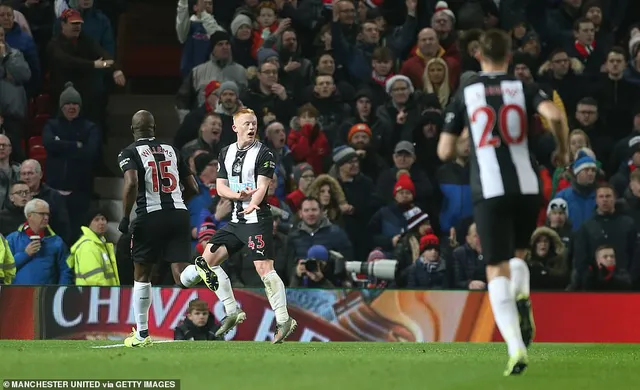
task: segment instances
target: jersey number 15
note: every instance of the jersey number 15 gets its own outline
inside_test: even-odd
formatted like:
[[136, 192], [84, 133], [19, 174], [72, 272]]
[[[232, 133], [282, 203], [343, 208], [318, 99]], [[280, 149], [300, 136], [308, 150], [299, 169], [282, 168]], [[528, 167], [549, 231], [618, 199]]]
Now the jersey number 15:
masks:
[[[149, 161], [148, 164], [151, 170], [152, 182], [152, 188], [153, 192], [159, 192], [160, 190], [164, 193], [172, 193], [177, 187], [177, 179], [175, 175], [169, 171], [171, 165], [171, 161], [160, 161], [157, 165], [155, 161]], [[169, 185], [164, 185], [165, 181], [168, 181]], [[158, 171], [158, 165], [160, 169]]]
[[[482, 131], [479, 138], [477, 148], [490, 147], [499, 147], [502, 141], [509, 145], [521, 144], [524, 140], [527, 132], [527, 122], [525, 110], [520, 106], [515, 104], [502, 105], [498, 113], [491, 106], [482, 106], [473, 111], [471, 118], [471, 127], [474, 134], [478, 130]], [[511, 128], [508, 126], [514, 127], [512, 122], [509, 121], [509, 113], [515, 113], [517, 122], [516, 128]], [[497, 124], [501, 137], [493, 136], [493, 130]], [[483, 123], [482, 118], [486, 118]]]

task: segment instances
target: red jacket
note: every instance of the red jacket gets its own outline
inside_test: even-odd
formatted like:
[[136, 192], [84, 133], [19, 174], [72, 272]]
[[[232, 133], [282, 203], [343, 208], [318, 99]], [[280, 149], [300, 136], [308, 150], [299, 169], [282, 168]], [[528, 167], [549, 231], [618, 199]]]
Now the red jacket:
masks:
[[316, 175], [323, 173], [323, 160], [325, 156], [329, 155], [330, 151], [329, 143], [324, 133], [320, 130], [318, 126], [313, 127], [307, 124], [303, 126], [300, 130], [291, 129], [288, 136], [287, 143], [293, 158], [296, 163], [306, 162], [312, 166]]
[[539, 171], [539, 178], [541, 182], [542, 186], [543, 194], [543, 204], [539, 214], [537, 226], [544, 226], [547, 216], [547, 206], [551, 199], [551, 196], [553, 184], [552, 177], [547, 168], [542, 167]]
[[[423, 90], [423, 75], [428, 61], [420, 55], [416, 55], [403, 62], [400, 72], [400, 74], [407, 76], [410, 79], [415, 90]], [[448, 68], [449, 82], [450, 87], [453, 91], [457, 86], [461, 73], [459, 60], [454, 57], [449, 55], [445, 50], [441, 48], [437, 56], [443, 59], [446, 63]]]

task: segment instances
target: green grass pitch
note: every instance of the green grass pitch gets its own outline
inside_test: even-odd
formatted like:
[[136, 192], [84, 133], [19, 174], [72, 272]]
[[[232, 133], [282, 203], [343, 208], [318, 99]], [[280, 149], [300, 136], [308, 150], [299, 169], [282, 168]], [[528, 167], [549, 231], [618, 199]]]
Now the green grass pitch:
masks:
[[336, 389], [399, 390], [482, 390], [486, 389], [587, 390], [640, 389], [640, 346], [617, 344], [533, 344], [530, 350], [530, 367], [521, 377], [501, 377], [507, 360], [505, 344], [375, 343], [285, 343], [277, 346], [266, 342], [197, 342], [159, 343], [144, 349], [111, 348], [94, 350], [92, 346], [118, 344], [104, 341], [0, 341], [0, 379], [181, 379], [181, 389], [190, 389], [331, 390]]

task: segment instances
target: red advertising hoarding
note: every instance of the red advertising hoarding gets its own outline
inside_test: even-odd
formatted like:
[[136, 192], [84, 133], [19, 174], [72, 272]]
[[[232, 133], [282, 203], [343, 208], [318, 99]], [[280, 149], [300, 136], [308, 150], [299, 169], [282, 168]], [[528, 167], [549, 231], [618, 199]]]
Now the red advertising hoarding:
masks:
[[[500, 341], [486, 293], [478, 292], [464, 292], [377, 290], [328, 290], [288, 289], [287, 296], [290, 313], [300, 324], [290, 341], [372, 341], [475, 342]], [[135, 323], [130, 303], [132, 288], [84, 287], [32, 287], [4, 286], [0, 291], [0, 339], [105, 339], [122, 340], [131, 330]], [[640, 342], [640, 316], [634, 308], [640, 307], [640, 294], [536, 293], [532, 297], [538, 333], [537, 342]], [[206, 300], [217, 321], [224, 317], [224, 307], [214, 294], [206, 289], [153, 288], [149, 328], [155, 340], [173, 339], [173, 329], [183, 320], [189, 302], [197, 298]], [[227, 336], [227, 340], [243, 340], [266, 341], [272, 339], [275, 328], [274, 314], [262, 290], [235, 290], [236, 298], [249, 318]]]

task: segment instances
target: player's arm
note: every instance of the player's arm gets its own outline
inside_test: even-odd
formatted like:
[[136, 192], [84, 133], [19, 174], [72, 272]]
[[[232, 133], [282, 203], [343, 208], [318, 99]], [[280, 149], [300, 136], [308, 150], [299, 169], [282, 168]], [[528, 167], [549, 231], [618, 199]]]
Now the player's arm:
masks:
[[183, 186], [182, 196], [184, 201], [187, 202], [199, 193], [199, 188], [197, 182], [193, 173], [190, 169], [187, 163], [180, 153], [174, 148], [174, 150], [177, 156], [178, 170], [181, 182]]
[[243, 212], [245, 214], [250, 214], [252, 211], [260, 208], [259, 206], [265, 198], [268, 191], [268, 188], [272, 181], [276, 165], [275, 156], [270, 150], [265, 148], [261, 152], [257, 162], [256, 168], [257, 176], [256, 190], [251, 197], [249, 205]]
[[567, 130], [564, 125], [564, 116], [562, 112], [544, 91], [538, 87], [528, 91], [529, 98], [538, 113], [548, 121], [551, 132], [555, 136], [557, 145], [557, 154], [564, 156], [568, 154], [568, 137]]
[[445, 110], [444, 116], [445, 120], [443, 130], [440, 136], [437, 151], [438, 157], [443, 161], [447, 161], [456, 157], [456, 143], [464, 128], [464, 105], [460, 103], [461, 101], [460, 97], [456, 96], [449, 106]]
[[228, 175], [225, 164], [226, 153], [227, 149], [223, 149], [220, 153], [218, 160], [218, 168], [216, 184], [216, 189], [218, 196], [234, 201], [240, 200], [240, 193], [235, 192], [231, 190], [229, 186]]
[[124, 174], [123, 199], [123, 208], [124, 216], [120, 224], [119, 229], [122, 233], [126, 234], [128, 232], [129, 224], [129, 217], [130, 215], [136, 200], [138, 189], [138, 176], [137, 167], [134, 158], [133, 152], [129, 149], [125, 149], [118, 155], [118, 162], [120, 167]]

